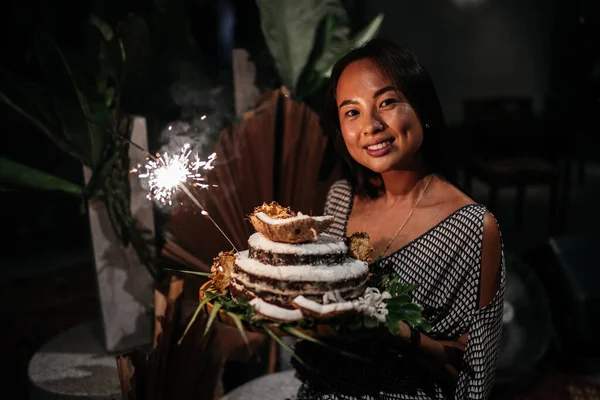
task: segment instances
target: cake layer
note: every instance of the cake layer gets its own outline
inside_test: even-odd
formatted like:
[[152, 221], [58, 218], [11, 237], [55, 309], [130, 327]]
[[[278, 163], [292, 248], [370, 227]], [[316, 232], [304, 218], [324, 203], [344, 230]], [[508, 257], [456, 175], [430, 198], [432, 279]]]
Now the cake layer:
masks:
[[278, 295], [321, 295], [324, 293], [337, 290], [343, 292], [363, 285], [367, 279], [366, 275], [360, 277], [347, 280], [343, 280], [332, 282], [289, 282], [268, 278], [263, 278], [250, 275], [242, 271], [234, 270], [231, 277], [233, 282], [243, 286], [254, 292], [266, 291]]
[[368, 266], [365, 262], [347, 257], [343, 263], [325, 266], [303, 265], [276, 266], [263, 264], [259, 261], [249, 258], [249, 251], [243, 251], [239, 253], [235, 262], [234, 273], [238, 270], [244, 272], [249, 276], [271, 279], [275, 281], [284, 281], [287, 286], [294, 282], [326, 282], [330, 283], [355, 279], [363, 277], [368, 273]]
[[301, 295], [314, 301], [321, 302], [324, 294], [333, 291], [337, 291], [345, 298], [352, 298], [362, 293], [368, 278], [368, 266], [365, 262], [348, 257], [343, 257], [341, 263], [329, 265], [294, 265], [280, 266], [268, 265], [249, 257], [250, 251], [243, 251], [238, 254], [232, 273], [230, 291], [233, 297], [238, 298], [242, 296], [248, 299], [259, 298], [265, 301], [282, 307], [293, 308], [292, 302], [296, 297]]
[[332, 236], [323, 234], [319, 235], [318, 240], [314, 242], [296, 244], [275, 242], [268, 239], [259, 233], [255, 233], [248, 239], [249, 251], [249, 258], [262, 262], [264, 264], [281, 266], [298, 265], [324, 265], [341, 264], [346, 260], [348, 248], [343, 241]]
[[[229, 290], [233, 298], [237, 298], [244, 297], [248, 300], [259, 298], [269, 303], [282, 307], [290, 309], [296, 308], [292, 304], [293, 300], [298, 296], [302, 295], [306, 298], [322, 304], [323, 296], [327, 291], [324, 291], [319, 294], [306, 294], [289, 292], [289, 294], [277, 294], [264, 290], [259, 290], [255, 291], [233, 280]], [[354, 288], [349, 288], [340, 292], [342, 297], [350, 299], [357, 297], [364, 291], [365, 284], [364, 283]]]

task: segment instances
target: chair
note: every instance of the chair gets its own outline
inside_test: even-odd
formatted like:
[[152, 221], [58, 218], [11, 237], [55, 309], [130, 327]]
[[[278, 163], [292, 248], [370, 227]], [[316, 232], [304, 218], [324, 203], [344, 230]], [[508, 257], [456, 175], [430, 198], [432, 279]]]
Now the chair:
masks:
[[504, 97], [502, 98], [473, 98], [464, 100], [464, 123], [462, 129], [469, 144], [464, 158], [465, 188], [470, 192], [473, 178], [483, 182], [489, 187], [489, 198], [488, 207], [493, 211], [498, 207], [498, 190], [508, 187], [516, 187], [515, 210], [516, 229], [521, 229], [523, 222], [523, 210], [527, 188], [536, 185], [545, 185], [550, 188], [549, 209], [549, 228], [551, 234], [564, 229], [563, 207], [561, 207], [561, 181], [562, 173], [558, 162], [559, 154], [544, 137], [544, 124], [533, 117], [531, 97]]

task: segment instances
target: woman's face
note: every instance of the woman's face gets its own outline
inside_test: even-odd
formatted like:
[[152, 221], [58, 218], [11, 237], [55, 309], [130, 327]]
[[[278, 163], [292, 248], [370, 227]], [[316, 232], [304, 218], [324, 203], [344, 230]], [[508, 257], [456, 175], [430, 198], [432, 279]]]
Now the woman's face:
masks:
[[369, 59], [362, 59], [350, 63], [341, 74], [336, 91], [336, 96], [341, 130], [347, 149], [355, 161], [374, 172], [381, 173], [397, 169], [409, 169], [415, 167], [420, 160], [419, 150], [423, 140], [423, 128], [414, 110], [401, 93], [395, 89], [391, 80]]

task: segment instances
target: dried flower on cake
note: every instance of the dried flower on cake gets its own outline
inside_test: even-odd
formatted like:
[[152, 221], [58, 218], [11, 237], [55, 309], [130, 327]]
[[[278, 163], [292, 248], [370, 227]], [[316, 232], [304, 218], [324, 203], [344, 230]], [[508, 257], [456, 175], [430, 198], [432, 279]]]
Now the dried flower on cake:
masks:
[[217, 257], [214, 258], [211, 268], [211, 279], [215, 288], [222, 294], [226, 293], [231, 281], [231, 275], [234, 265], [236, 257], [233, 251], [226, 252], [220, 252]]
[[278, 204], [278, 203], [274, 201], [268, 204], [264, 203], [260, 206], [255, 208], [253, 215], [255, 215], [261, 212], [274, 219], [280, 219], [291, 218], [297, 215], [288, 207], [284, 207]]
[[348, 252], [350, 256], [356, 259], [369, 263], [371, 259], [371, 255], [375, 250], [370, 240], [369, 235], [365, 232], [356, 232], [346, 238], [346, 243], [348, 248]]

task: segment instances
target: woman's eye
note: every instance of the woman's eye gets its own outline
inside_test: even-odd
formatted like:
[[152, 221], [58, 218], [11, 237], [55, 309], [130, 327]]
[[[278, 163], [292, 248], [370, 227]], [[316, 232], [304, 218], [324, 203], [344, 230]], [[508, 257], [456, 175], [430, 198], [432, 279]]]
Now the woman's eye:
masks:
[[357, 110], [348, 110], [345, 114], [345, 115], [350, 117], [357, 116], [359, 114]]
[[380, 107], [384, 107], [394, 103], [398, 100], [391, 98], [383, 101], [380, 105]]

